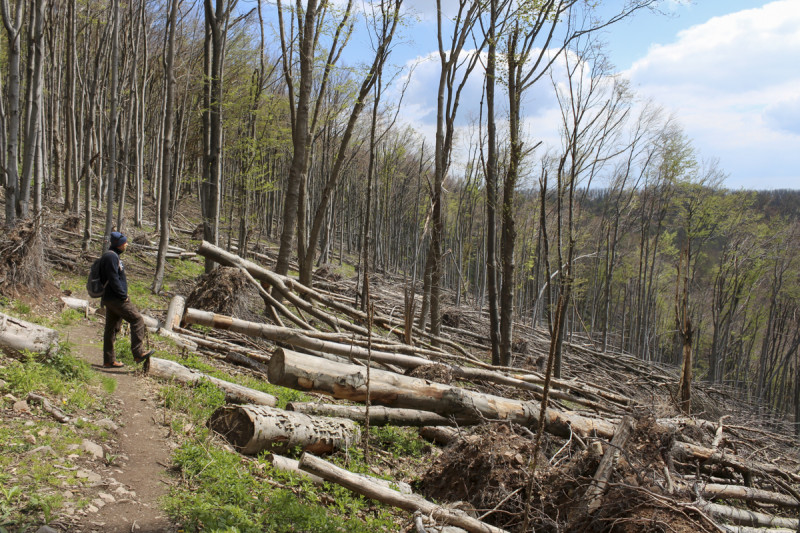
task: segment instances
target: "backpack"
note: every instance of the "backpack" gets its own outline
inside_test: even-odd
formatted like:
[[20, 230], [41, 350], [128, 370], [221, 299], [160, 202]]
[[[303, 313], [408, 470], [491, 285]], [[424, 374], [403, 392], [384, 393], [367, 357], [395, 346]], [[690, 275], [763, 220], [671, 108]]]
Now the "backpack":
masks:
[[105, 288], [108, 282], [102, 284], [100, 273], [100, 267], [102, 256], [92, 263], [86, 285], [86, 289], [89, 296], [93, 298], [99, 298], [103, 296]]

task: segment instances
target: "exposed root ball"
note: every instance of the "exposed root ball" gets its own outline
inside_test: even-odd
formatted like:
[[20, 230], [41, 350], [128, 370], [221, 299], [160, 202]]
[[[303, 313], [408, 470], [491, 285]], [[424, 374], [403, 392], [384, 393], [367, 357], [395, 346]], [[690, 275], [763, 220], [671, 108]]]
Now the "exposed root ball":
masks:
[[14, 295], [21, 289], [33, 292], [39, 291], [47, 278], [43, 250], [44, 246], [40, 224], [40, 219], [20, 221], [0, 242], [0, 293]]
[[244, 319], [251, 319], [255, 316], [252, 311], [255, 299], [259, 301], [257, 290], [241, 271], [235, 268], [227, 267], [222, 267], [200, 277], [195, 287], [187, 298], [186, 306]]
[[485, 521], [510, 530], [519, 522], [524, 506], [525, 487], [528, 479], [528, 464], [534, 448], [532, 440], [514, 434], [507, 424], [486, 424], [475, 429], [473, 433], [457, 440], [437, 459], [423, 477], [422, 484], [425, 495], [438, 501], [454, 502], [459, 501], [467, 502], [481, 514], [496, 507], [498, 502], [502, 502], [495, 512], [486, 517]]

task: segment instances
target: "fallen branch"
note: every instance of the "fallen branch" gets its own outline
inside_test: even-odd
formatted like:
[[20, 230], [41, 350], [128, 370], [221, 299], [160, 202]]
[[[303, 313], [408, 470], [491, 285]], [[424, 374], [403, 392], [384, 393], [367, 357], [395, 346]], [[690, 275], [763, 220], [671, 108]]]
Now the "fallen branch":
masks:
[[[304, 470], [300, 469], [299, 461], [283, 456], [272, 454], [268, 454], [266, 458], [276, 469], [297, 474], [303, 476], [307, 477], [316, 484], [322, 484], [325, 480], [322, 478]], [[359, 473], [354, 473], [354, 475], [361, 477], [369, 482], [378, 484], [390, 489], [398, 491], [403, 494], [412, 494], [413, 490], [409, 484], [401, 481], [387, 480]]]
[[49, 413], [60, 423], [66, 423], [70, 421], [70, 418], [62, 411], [50, 403], [48, 399], [32, 392], [29, 392], [27, 398], [28, 403], [40, 405], [43, 410]]
[[700, 491], [701, 496], [706, 499], [733, 499], [775, 505], [788, 508], [796, 508], [800, 507], [800, 502], [793, 496], [755, 488], [738, 485], [733, 485], [709, 483], [703, 486]]
[[749, 526], [786, 528], [797, 532], [799, 519], [786, 518], [732, 507], [708, 502], [697, 502], [697, 506], [706, 512], [718, 516], [722, 517], [738, 525]]

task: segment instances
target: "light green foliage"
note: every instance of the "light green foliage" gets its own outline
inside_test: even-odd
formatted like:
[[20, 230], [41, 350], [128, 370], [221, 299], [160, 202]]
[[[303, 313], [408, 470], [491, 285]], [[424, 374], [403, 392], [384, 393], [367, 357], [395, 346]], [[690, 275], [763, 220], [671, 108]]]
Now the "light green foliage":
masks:
[[[106, 430], [75, 417], [73, 424], [58, 424], [48, 415], [41, 416], [38, 407], [32, 406], [33, 416], [24, 418], [6, 417], [0, 427], [0, 498], [0, 531], [23, 531], [29, 526], [52, 522], [58, 515], [63, 502], [62, 492], [66, 489], [82, 487], [85, 482], [75, 475], [76, 465], [68, 457], [84, 438], [101, 442], [109, 437]], [[100, 383], [106, 390], [114, 388], [96, 375], [86, 363], [73, 356], [68, 345], [63, 345], [56, 353], [47, 358], [27, 353], [25, 360], [5, 359], [0, 370], [0, 378], [7, 383], [4, 392], [23, 399], [30, 391], [44, 396], [68, 415], [73, 417], [88, 410], [102, 410], [105, 404], [103, 393], [97, 389]], [[43, 446], [52, 448], [52, 454], [46, 451], [28, 453]], [[8, 399], [0, 399], [0, 407], [8, 409]]]
[[372, 445], [396, 455], [403, 456], [419, 457], [430, 447], [428, 443], [422, 439], [417, 431], [411, 428], [390, 426], [370, 427], [370, 437]]
[[57, 323], [61, 326], [69, 326], [82, 319], [84, 315], [79, 311], [75, 309], [70, 308], [63, 310]]
[[186, 279], [195, 279], [204, 273], [204, 264], [200, 261], [182, 260], [180, 261], [171, 261], [168, 263], [169, 271], [165, 281], [173, 282]]
[[[278, 474], [260, 461], [252, 461], [200, 441], [186, 442], [173, 456], [176, 466], [180, 468], [185, 480], [185, 486], [174, 489], [165, 501], [167, 512], [188, 531], [291, 532], [363, 532], [395, 530], [387, 514], [380, 512], [374, 515], [366, 509], [366, 501], [339, 487], [327, 487], [334, 497], [325, 497], [330, 506], [321, 505], [319, 489], [291, 474]], [[265, 477], [276, 477], [288, 488], [277, 488], [261, 480]], [[291, 490], [291, 486], [302, 486], [303, 490], [297, 494]], [[355, 517], [363, 514], [363, 520]]]
[[60, 350], [48, 358], [42, 358], [28, 353], [25, 362], [11, 359], [6, 366], [0, 369], [0, 378], [6, 381], [12, 393], [18, 396], [25, 396], [30, 392], [38, 392], [42, 391], [62, 398], [64, 405], [60, 406], [64, 411], [69, 412], [75, 408], [84, 409], [97, 404], [98, 400], [83, 384], [94, 384], [99, 382], [95, 374], [84, 361], [79, 360], [70, 354], [68, 346], [62, 346]]

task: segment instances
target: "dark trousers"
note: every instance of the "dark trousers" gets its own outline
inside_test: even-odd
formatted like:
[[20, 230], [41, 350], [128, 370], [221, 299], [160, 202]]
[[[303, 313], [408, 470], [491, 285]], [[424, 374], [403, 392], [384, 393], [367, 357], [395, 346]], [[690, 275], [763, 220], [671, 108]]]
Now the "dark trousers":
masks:
[[121, 328], [122, 319], [130, 324], [131, 338], [131, 351], [134, 356], [138, 357], [144, 354], [144, 343], [146, 332], [146, 327], [143, 318], [134, 305], [130, 300], [124, 302], [110, 299], [102, 301], [102, 305], [106, 308], [103, 350], [104, 364], [111, 364], [115, 362], [114, 344], [117, 334]]

